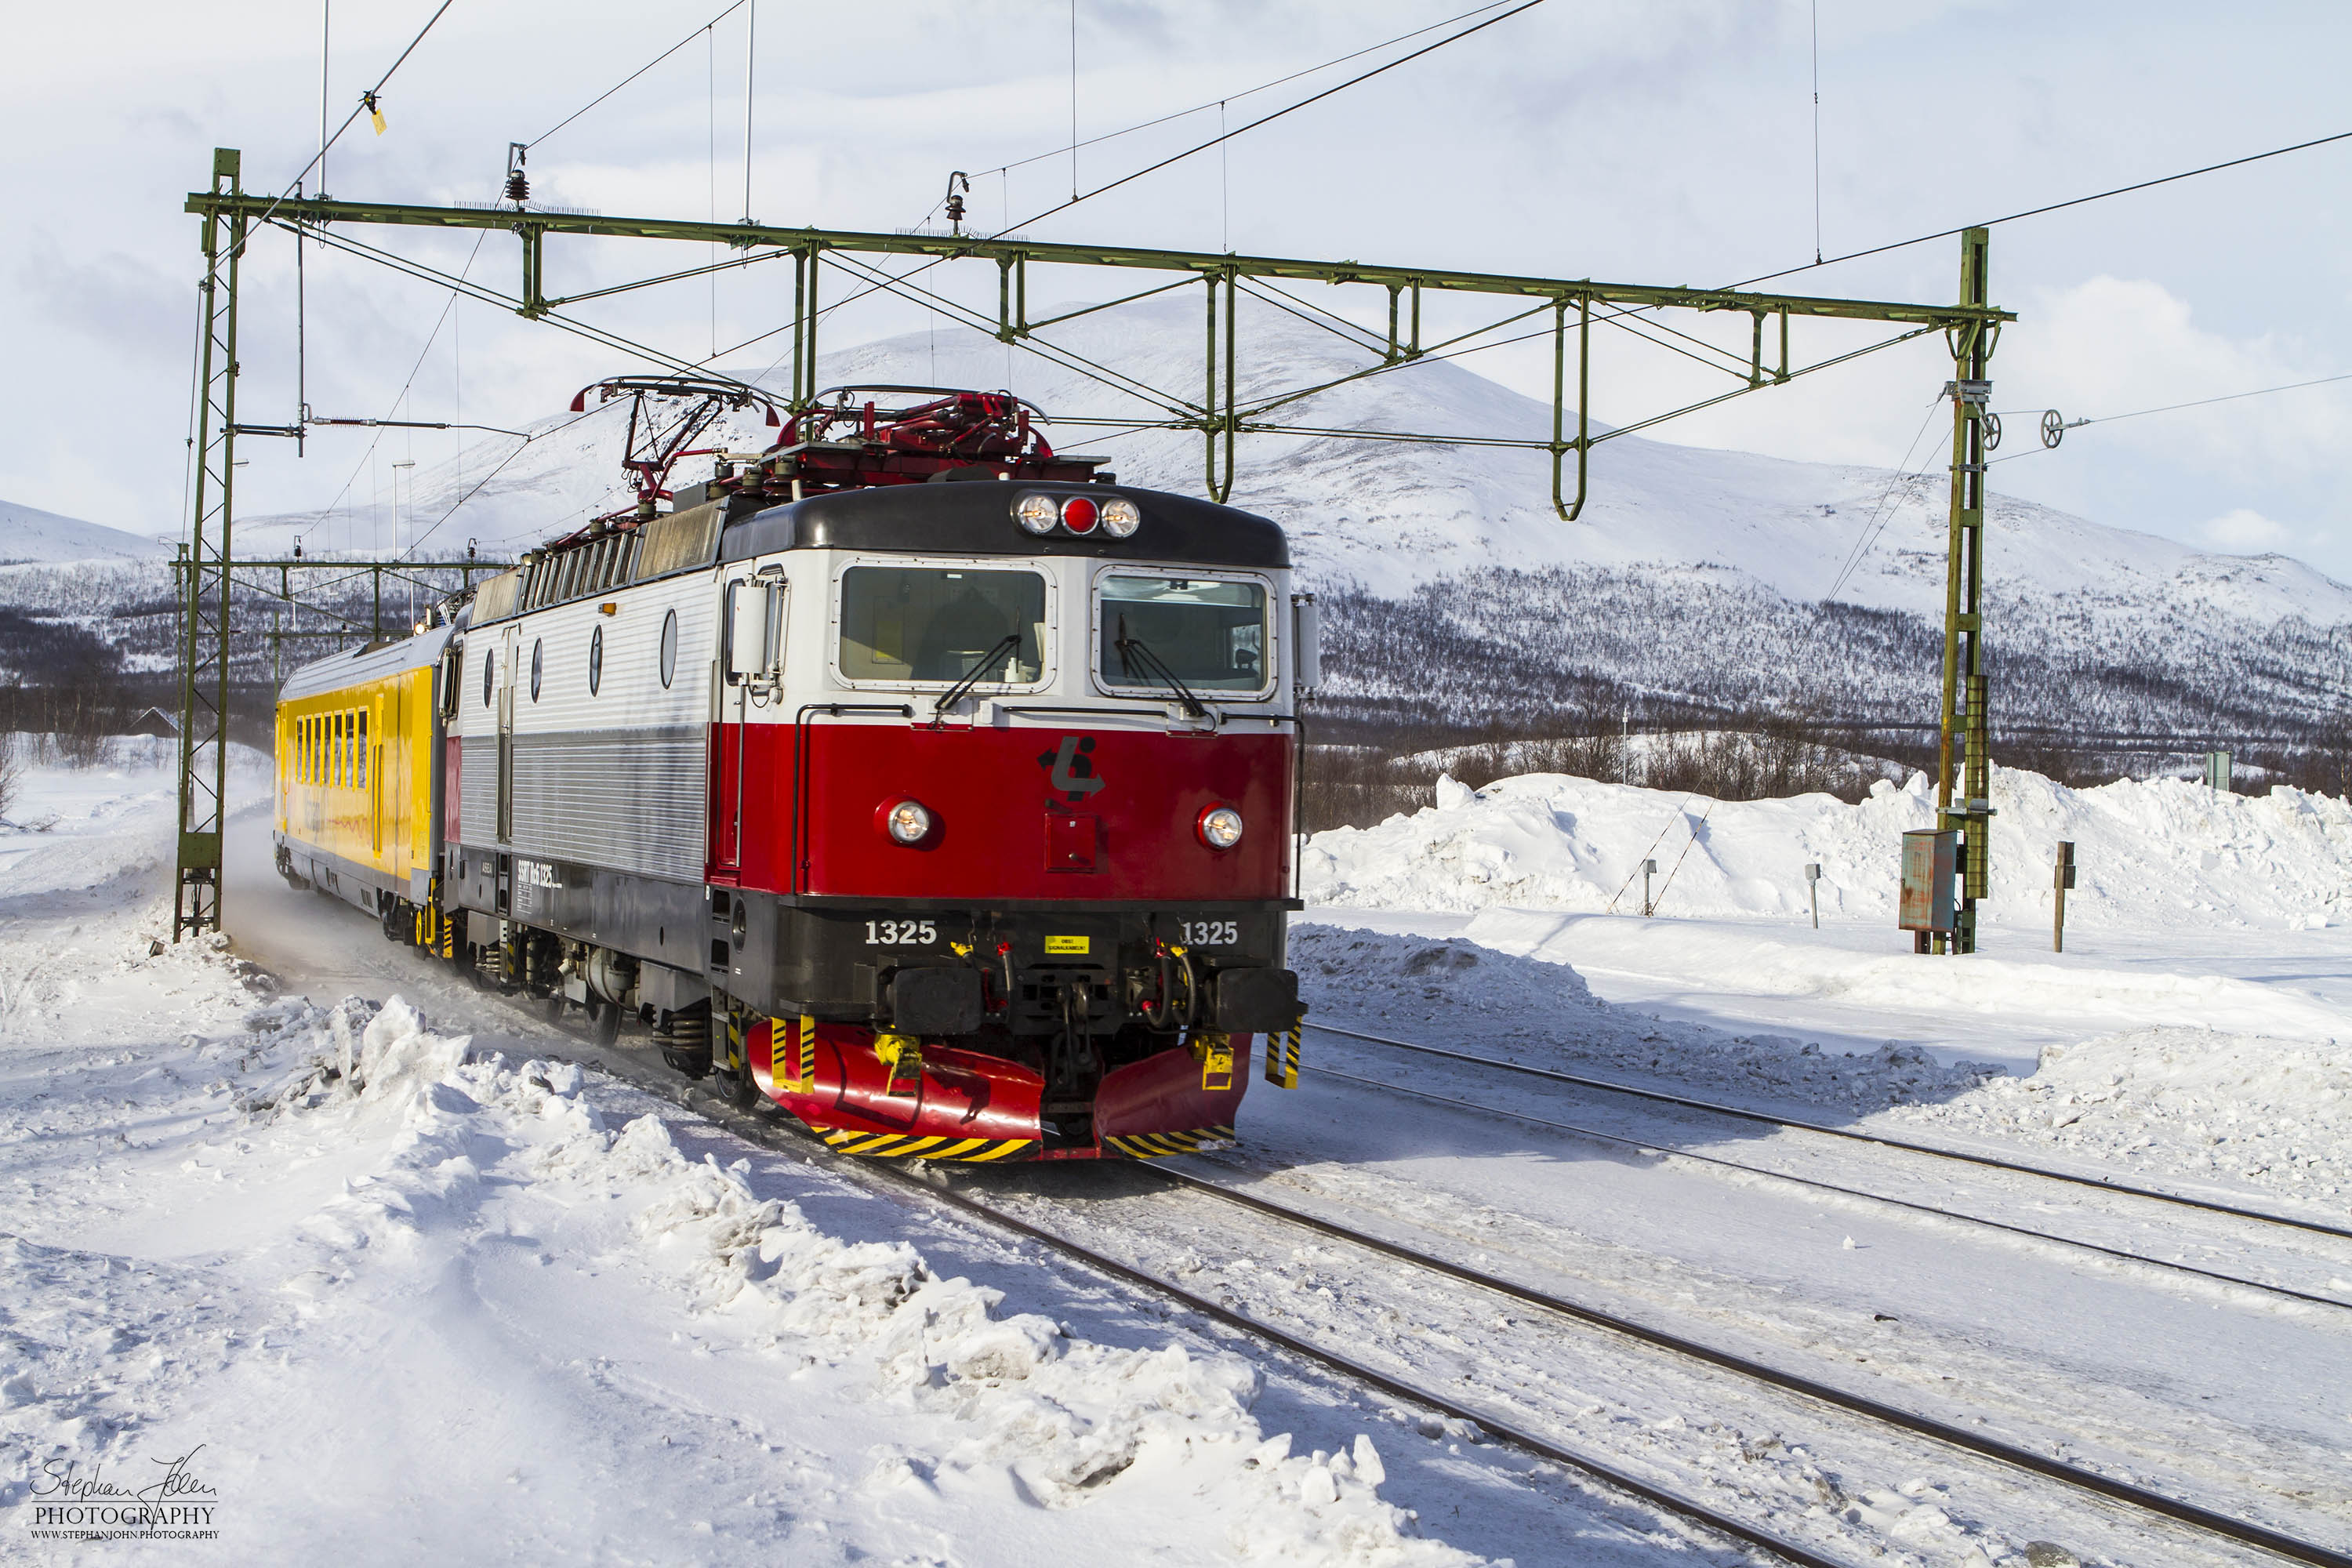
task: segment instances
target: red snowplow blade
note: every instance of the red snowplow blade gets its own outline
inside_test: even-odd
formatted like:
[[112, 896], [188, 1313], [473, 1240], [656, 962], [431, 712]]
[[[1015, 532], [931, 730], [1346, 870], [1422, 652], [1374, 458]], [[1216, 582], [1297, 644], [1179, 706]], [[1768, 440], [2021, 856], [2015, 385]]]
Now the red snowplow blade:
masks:
[[779, 1062], [769, 1023], [754, 1025], [745, 1042], [749, 1064], [759, 1089], [845, 1154], [971, 1162], [1155, 1156], [1190, 1152], [1212, 1138], [1231, 1138], [1249, 1066], [1249, 1037], [1234, 1037], [1230, 1072], [1200, 1061], [1187, 1049], [1169, 1050], [1108, 1073], [1098, 1089], [1093, 1145], [1045, 1148], [1041, 1121], [1042, 1077], [1031, 1068], [995, 1056], [933, 1045], [922, 1048], [920, 1074], [893, 1085], [888, 1068], [876, 1054], [872, 1031], [856, 1026], [815, 1026], [805, 1081], [795, 1080], [802, 1065], [796, 1021], [778, 1020], [784, 1045]]
[[1097, 1092], [1094, 1128], [1103, 1153], [1144, 1158], [1193, 1152], [1205, 1141], [1234, 1138], [1238, 1109], [1247, 1085], [1251, 1055], [1251, 1036], [1232, 1036], [1230, 1070], [1213, 1071], [1185, 1049], [1165, 1051], [1106, 1074]]

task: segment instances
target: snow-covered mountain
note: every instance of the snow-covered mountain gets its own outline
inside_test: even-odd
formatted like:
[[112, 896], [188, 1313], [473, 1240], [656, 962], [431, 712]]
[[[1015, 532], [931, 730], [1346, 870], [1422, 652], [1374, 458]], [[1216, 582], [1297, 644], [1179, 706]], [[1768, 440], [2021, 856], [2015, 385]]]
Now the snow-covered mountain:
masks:
[[[1843, 602], [1892, 610], [1941, 611], [1945, 521], [1943, 476], [1898, 478], [1884, 469], [1810, 463], [1621, 436], [1593, 448], [1591, 499], [1577, 524], [1552, 513], [1547, 456], [1506, 448], [1392, 444], [1341, 437], [1243, 437], [1233, 501], [1281, 521], [1305, 569], [1320, 584], [1392, 599], [1465, 572], [1720, 567], [1794, 603], [1821, 600], [1865, 531], [1875, 541], [1838, 596]], [[2096, 603], [2162, 603], [2257, 620], [2352, 621], [2352, 591], [2286, 556], [2225, 556], [1996, 495], [1990, 507], [1989, 583]], [[536, 423], [530, 443], [489, 437], [438, 468], [417, 469], [409, 507], [421, 530], [447, 516], [426, 547], [529, 544], [623, 499], [617, 465], [623, 405], [583, 417], [562, 414]], [[824, 354], [820, 383], [877, 382], [1012, 388], [1054, 414], [1136, 421], [1166, 415], [1139, 397], [977, 331], [941, 326]], [[1306, 426], [1549, 439], [1549, 408], [1451, 361], [1432, 361], [1349, 383], [1286, 406], [1274, 417]], [[1202, 371], [1197, 310], [1153, 302], [1084, 318], [1045, 334], [1078, 355], [1179, 399], [1199, 396]], [[1379, 356], [1269, 307], [1245, 300], [1239, 382], [1242, 400], [1362, 371]], [[1113, 455], [1122, 481], [1193, 493], [1203, 490], [1202, 439], [1194, 432], [1151, 430], [1113, 436], [1065, 426], [1059, 445]], [[241, 540], [306, 533], [316, 549], [373, 547], [363, 524], [310, 513], [239, 520]], [[730, 438], [740, 447], [763, 447], [773, 436], [747, 422]]]
[[[1553, 514], [1546, 455], [1510, 448], [1393, 444], [1349, 437], [1243, 436], [1232, 500], [1284, 523], [1304, 575], [1332, 608], [1335, 713], [1456, 729], [1637, 713], [1664, 721], [1800, 707], [1828, 719], [1903, 726], [1932, 721], [1940, 653], [1946, 528], [1944, 479], [1615, 437], [1593, 449], [1589, 501], [1576, 524]], [[2284, 555], [2224, 556], [1997, 495], [1989, 501], [1988, 621], [2000, 728], [2198, 737], [2295, 738], [2339, 710], [2352, 684], [2352, 590]], [[1123, 482], [1197, 494], [1204, 490], [1202, 439], [1196, 432], [1138, 427], [1178, 404], [1198, 395], [1202, 372], [1196, 306], [1152, 301], [1080, 318], [1047, 333], [1066, 360], [959, 328], [920, 331], [826, 353], [819, 382], [1009, 387], [1058, 416], [1056, 446], [1108, 455]], [[530, 439], [492, 437], [415, 474], [403, 531], [426, 557], [520, 550], [625, 501], [619, 465], [625, 404], [531, 423]], [[1454, 362], [1428, 361], [1345, 382], [1282, 407], [1275, 418], [1316, 428], [1548, 439], [1550, 409]], [[1245, 301], [1239, 379], [1242, 401], [1360, 374], [1378, 353], [1270, 307]], [[239, 519], [239, 553], [380, 552], [386, 545], [371, 517], [310, 512]], [[774, 435], [749, 419], [703, 442], [756, 450]], [[0, 602], [37, 603], [32, 579], [0, 572]], [[1123, 387], [1087, 374], [1084, 363], [1117, 367]], [[782, 391], [778, 372], [733, 367]], [[705, 473], [699, 458], [680, 467], [680, 483]]]
[[0, 500], [0, 565], [88, 560], [128, 560], [158, 559], [171, 555], [171, 547], [160, 541]]

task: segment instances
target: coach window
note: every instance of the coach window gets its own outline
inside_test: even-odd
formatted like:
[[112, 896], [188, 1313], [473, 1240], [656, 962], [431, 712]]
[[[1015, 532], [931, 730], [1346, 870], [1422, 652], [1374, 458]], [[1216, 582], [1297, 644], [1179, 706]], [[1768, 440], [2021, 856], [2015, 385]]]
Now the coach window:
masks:
[[854, 682], [953, 683], [975, 676], [981, 684], [1027, 685], [1041, 679], [1046, 628], [1046, 589], [1044, 576], [1033, 572], [957, 568], [855, 566], [843, 573], [838, 605], [838, 665], [843, 678]]
[[593, 628], [587, 665], [588, 687], [592, 696], [598, 695], [600, 685], [604, 642], [603, 629], [601, 626]]
[[535, 639], [532, 651], [530, 684], [530, 696], [534, 702], [538, 700], [541, 691], [543, 665], [543, 639]]
[[664, 689], [669, 689], [674, 678], [677, 656], [678, 630], [677, 612], [674, 608], [667, 613], [662, 629], [659, 647], [659, 679]]
[[1108, 574], [1098, 583], [1097, 670], [1103, 686], [1125, 691], [1169, 692], [1169, 674], [1193, 691], [1257, 696], [1270, 686], [1265, 588], [1256, 582], [1193, 577]]
[[368, 743], [368, 713], [363, 708], [356, 716], [353, 781], [354, 787], [364, 788], [367, 783]]

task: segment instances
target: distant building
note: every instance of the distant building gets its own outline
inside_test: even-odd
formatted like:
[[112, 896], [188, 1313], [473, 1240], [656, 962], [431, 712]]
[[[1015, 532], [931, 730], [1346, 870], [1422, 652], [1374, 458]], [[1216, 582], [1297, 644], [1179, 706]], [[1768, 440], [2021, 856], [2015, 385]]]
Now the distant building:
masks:
[[124, 732], [132, 735], [176, 738], [178, 731], [175, 722], [157, 708], [150, 706], [131, 721]]

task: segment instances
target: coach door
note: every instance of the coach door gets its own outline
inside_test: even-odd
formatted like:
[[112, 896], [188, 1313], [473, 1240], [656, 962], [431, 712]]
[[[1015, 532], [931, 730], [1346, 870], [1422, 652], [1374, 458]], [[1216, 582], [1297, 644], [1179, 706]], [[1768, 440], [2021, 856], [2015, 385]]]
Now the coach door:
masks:
[[503, 631], [497, 702], [498, 731], [497, 749], [496, 834], [500, 844], [511, 842], [514, 766], [514, 711], [519, 628], [510, 623]]

